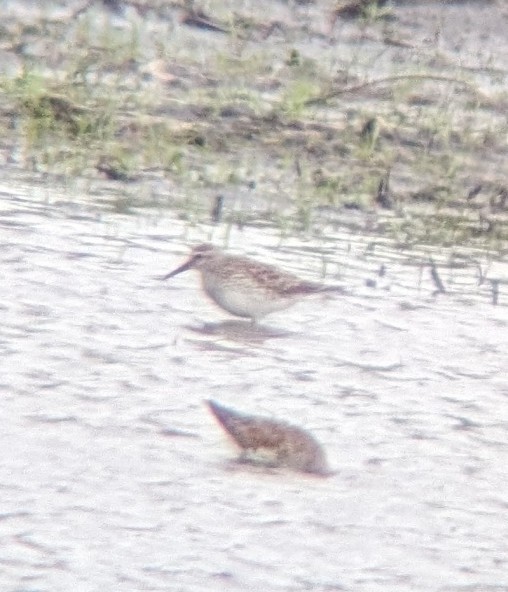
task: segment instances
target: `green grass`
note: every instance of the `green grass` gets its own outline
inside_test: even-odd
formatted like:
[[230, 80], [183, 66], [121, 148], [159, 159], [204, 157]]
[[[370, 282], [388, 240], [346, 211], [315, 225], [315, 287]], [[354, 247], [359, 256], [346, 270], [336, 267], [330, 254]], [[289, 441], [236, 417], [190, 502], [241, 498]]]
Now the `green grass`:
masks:
[[[142, 184], [146, 175], [158, 174], [180, 188], [179, 213], [193, 225], [209, 219], [207, 196], [213, 191], [236, 190], [258, 176], [263, 179], [265, 193], [277, 196], [279, 191], [291, 198], [290, 208], [278, 211], [275, 196], [268, 215], [283, 234], [301, 232], [319, 235], [322, 231], [316, 209], [324, 206], [344, 212], [354, 208], [377, 216], [376, 194], [380, 179], [390, 168], [393, 209], [382, 225], [400, 243], [500, 245], [505, 239], [503, 224], [486, 231], [466, 197], [474, 182], [488, 187], [505, 184], [505, 176], [493, 166], [504, 149], [507, 126], [505, 114], [506, 95], [492, 93], [490, 105], [474, 85], [475, 75], [456, 69], [443, 74], [434, 52], [418, 54], [418, 64], [393, 62], [391, 72], [378, 73], [379, 61], [387, 48], [369, 53], [362, 43], [350, 43], [345, 53], [329, 50], [319, 36], [319, 52], [303, 42], [319, 31], [315, 22], [304, 23], [304, 12], [273, 31], [273, 38], [266, 33], [273, 24], [270, 15], [246, 14], [221, 4], [219, 17], [229, 32], [212, 34], [191, 33], [168, 19], [166, 28], [152, 34], [143, 19], [135, 19], [127, 26], [116, 29], [97, 7], [82, 14], [74, 23], [47, 22], [30, 28], [9, 29], [4, 36], [14, 45], [52, 35], [56, 66], [52, 69], [32, 58], [19, 78], [0, 80], [0, 107], [17, 121], [11, 127], [4, 116], [3, 130], [7, 144], [23, 143], [24, 156], [37, 169], [71, 176], [104, 174], [123, 183], [134, 177]], [[365, 6], [357, 31], [363, 35], [379, 31], [379, 24], [392, 11], [373, 2]], [[176, 74], [168, 83], [148, 76], [145, 67], [150, 59], [162, 59]], [[229, 225], [250, 223], [241, 211], [227, 218]], [[427, 191], [430, 201], [424, 205], [413, 196]], [[194, 52], [180, 45], [185, 38], [193, 39]], [[390, 29], [397, 33], [398, 21], [390, 20]], [[490, 188], [479, 196], [488, 203]]]

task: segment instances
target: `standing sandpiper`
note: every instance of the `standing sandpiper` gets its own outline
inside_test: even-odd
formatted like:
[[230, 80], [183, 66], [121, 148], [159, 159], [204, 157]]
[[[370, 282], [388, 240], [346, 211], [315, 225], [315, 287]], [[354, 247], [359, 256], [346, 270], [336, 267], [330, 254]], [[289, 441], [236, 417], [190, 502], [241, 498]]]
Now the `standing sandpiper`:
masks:
[[201, 272], [202, 284], [205, 291], [218, 305], [228, 312], [239, 317], [250, 318], [253, 323], [273, 312], [286, 309], [304, 296], [328, 291], [343, 292], [342, 287], [330, 286], [303, 280], [292, 274], [283, 271], [274, 266], [245, 257], [227, 254], [211, 244], [200, 244], [193, 249], [189, 259], [182, 265], [162, 278], [168, 279], [191, 268], [197, 269]]
[[271, 462], [271, 466], [284, 466], [298, 471], [317, 474], [322, 476], [331, 474], [327, 462], [325, 454], [319, 443], [307, 432], [301, 428], [279, 421], [261, 417], [242, 414], [227, 408], [211, 400], [206, 401], [210, 410], [227, 433], [242, 452], [240, 458], [246, 459], [251, 453], [267, 457]]

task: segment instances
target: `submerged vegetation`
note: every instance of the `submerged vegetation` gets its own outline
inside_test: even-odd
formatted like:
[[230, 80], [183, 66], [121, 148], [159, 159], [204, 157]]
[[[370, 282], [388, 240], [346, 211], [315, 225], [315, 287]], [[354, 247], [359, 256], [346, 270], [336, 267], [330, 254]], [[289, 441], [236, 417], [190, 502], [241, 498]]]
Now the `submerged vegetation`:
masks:
[[[367, 214], [367, 224], [391, 235], [402, 247], [422, 243], [447, 245], [468, 244], [503, 252], [508, 246], [508, 178], [505, 164], [508, 134], [506, 73], [495, 60], [495, 47], [477, 64], [466, 39], [459, 48], [446, 41], [455, 31], [438, 17], [431, 21], [417, 7], [369, 1], [341, 3], [332, 12], [322, 3], [295, 3], [279, 8], [275, 17], [258, 5], [210, 2], [200, 8], [184, 2], [126, 2], [115, 7], [93, 3], [74, 7], [56, 19], [45, 13], [34, 14], [29, 25], [13, 13], [3, 21], [4, 52], [14, 67], [2, 70], [0, 107], [4, 153], [17, 155], [18, 165], [40, 171], [124, 183], [130, 202], [144, 207], [151, 192], [140, 190], [139, 185], [157, 178], [173, 188], [155, 198], [156, 206], [176, 207], [194, 222], [210, 217], [210, 193], [243, 191], [252, 203], [246, 213], [225, 204], [225, 219], [238, 224], [263, 217], [287, 232], [322, 232], [324, 222], [347, 224], [350, 212]], [[440, 43], [427, 43], [431, 35]]]

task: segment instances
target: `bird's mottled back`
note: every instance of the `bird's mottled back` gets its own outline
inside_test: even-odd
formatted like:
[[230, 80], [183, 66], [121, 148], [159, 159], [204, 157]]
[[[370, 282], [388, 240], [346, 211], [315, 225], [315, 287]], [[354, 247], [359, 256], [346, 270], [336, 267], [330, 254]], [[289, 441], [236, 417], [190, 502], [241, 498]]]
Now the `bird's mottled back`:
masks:
[[324, 451], [314, 437], [301, 428], [292, 425], [285, 422], [262, 417], [246, 415], [225, 407], [209, 399], [207, 404], [214, 415], [233, 441], [245, 452], [269, 451], [274, 455], [276, 464], [289, 467], [300, 471], [319, 474], [327, 474], [329, 471]]

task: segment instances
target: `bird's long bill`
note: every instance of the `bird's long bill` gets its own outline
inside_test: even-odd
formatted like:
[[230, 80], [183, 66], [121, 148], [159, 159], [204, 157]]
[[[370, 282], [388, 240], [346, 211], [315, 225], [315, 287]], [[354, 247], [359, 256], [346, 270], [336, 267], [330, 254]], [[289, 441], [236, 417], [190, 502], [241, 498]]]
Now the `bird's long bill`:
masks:
[[162, 280], [166, 280], [179, 274], [191, 268], [193, 262], [193, 258], [190, 258], [189, 260], [179, 267], [162, 277]]

